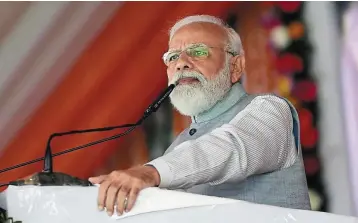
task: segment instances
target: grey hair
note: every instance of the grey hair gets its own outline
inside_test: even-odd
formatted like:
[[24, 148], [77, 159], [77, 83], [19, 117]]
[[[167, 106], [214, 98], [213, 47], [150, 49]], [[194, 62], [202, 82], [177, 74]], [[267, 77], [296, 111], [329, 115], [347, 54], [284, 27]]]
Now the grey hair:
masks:
[[171, 40], [175, 33], [177, 31], [182, 27], [189, 24], [197, 22], [203, 22], [212, 23], [218, 25], [223, 28], [224, 28], [227, 33], [228, 39], [228, 46], [229, 50], [238, 55], [242, 55], [244, 53], [240, 36], [239, 35], [234, 29], [230, 27], [221, 19], [213, 16], [207, 15], [192, 15], [194, 16], [189, 16], [182, 19], [181, 19], [175, 23], [169, 31], [169, 41]]

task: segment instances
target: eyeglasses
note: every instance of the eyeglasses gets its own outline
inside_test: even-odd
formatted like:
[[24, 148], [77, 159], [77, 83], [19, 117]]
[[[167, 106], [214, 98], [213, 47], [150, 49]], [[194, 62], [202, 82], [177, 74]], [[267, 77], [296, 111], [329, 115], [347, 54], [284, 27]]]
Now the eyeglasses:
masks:
[[211, 47], [204, 44], [195, 44], [188, 47], [183, 50], [171, 51], [166, 52], [163, 56], [163, 60], [166, 65], [169, 66], [178, 60], [182, 52], [184, 52], [190, 57], [194, 59], [204, 59], [209, 57], [210, 53], [210, 48], [216, 48], [221, 49], [235, 57], [238, 54], [232, 51], [228, 51], [221, 48], [215, 47]]

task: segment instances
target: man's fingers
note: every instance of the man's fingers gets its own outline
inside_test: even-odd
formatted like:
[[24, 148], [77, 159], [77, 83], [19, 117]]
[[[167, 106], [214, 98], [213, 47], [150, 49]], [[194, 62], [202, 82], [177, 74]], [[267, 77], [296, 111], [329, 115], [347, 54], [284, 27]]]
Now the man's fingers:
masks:
[[128, 199], [127, 207], [125, 207], [125, 211], [128, 212], [132, 209], [135, 203], [137, 198], [140, 191], [140, 189], [135, 187], [133, 188], [132, 188], [129, 194]]
[[114, 207], [117, 206], [116, 210], [119, 216], [126, 212], [131, 211], [135, 204], [141, 189], [158, 184], [156, 179], [154, 179], [155, 177], [151, 170], [145, 169], [148, 167], [135, 167], [137, 168], [132, 168], [125, 171], [113, 171], [107, 175], [103, 175], [96, 177], [88, 178], [93, 183], [100, 184], [98, 198], [98, 206], [101, 211], [105, 207], [106, 207], [108, 214], [112, 215], [114, 211]]
[[89, 181], [94, 184], [100, 184], [106, 179], [107, 175], [99, 175], [101, 176], [93, 177], [89, 178]]
[[117, 195], [117, 211], [118, 215], [124, 214], [123, 213], [124, 209], [127, 204], [125, 204], [129, 201], [127, 200], [126, 199], [129, 193], [130, 189], [127, 185], [122, 185], [122, 186]]
[[110, 181], [104, 181], [100, 186], [99, 190], [98, 199], [98, 206], [99, 210], [103, 210], [104, 206], [105, 206], [105, 202], [107, 194], [107, 191], [111, 183]]
[[120, 188], [120, 186], [118, 184], [112, 183], [110, 187], [108, 188], [105, 202], [105, 206], [107, 210], [107, 212], [109, 216], [113, 215], [115, 202], [117, 197], [117, 194]]

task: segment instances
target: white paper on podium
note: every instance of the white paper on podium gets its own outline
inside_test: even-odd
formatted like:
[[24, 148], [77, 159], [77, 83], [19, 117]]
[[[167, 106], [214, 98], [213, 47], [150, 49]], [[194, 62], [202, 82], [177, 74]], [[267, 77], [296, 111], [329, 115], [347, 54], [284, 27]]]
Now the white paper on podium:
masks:
[[262, 223], [315, 223], [319, 222], [330, 223], [358, 223], [357, 218], [336, 215], [311, 211], [298, 210], [262, 205], [254, 204], [247, 202], [221, 198], [204, 196], [175, 191], [164, 190], [157, 188], [148, 188], [141, 191], [136, 204], [132, 211], [120, 217], [116, 216], [109, 217], [105, 211], [100, 212], [97, 208], [97, 203], [98, 187], [72, 187], [68, 186], [54, 187], [46, 187], [26, 186], [18, 187], [10, 186], [7, 190], [0, 195], [0, 206], [8, 211], [8, 216], [13, 217], [13, 221], [21, 221], [25, 223], [70, 223], [74, 222], [79, 223], [111, 223], [115, 222], [128, 223], [145, 223], [149, 222], [162, 223], [181, 223], [185, 222], [192, 223], [202, 222], [209, 223], [235, 223], [239, 222]]
[[230, 203], [239, 202], [236, 200], [216, 197], [195, 195], [188, 193], [176, 191], [166, 190], [161, 189], [157, 188], [148, 188], [142, 191], [141, 191], [135, 204], [135, 205], [131, 211], [120, 216], [116, 214], [112, 216], [115, 219], [120, 219], [122, 218], [140, 214], [159, 211], [169, 210], [192, 207], [212, 205], [226, 204]]

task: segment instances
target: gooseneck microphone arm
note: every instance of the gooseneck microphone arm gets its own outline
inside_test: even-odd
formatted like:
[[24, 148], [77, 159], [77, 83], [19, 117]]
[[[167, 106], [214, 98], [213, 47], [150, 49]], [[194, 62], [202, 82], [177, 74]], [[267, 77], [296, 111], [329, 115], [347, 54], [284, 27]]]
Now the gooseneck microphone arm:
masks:
[[[98, 144], [115, 139], [119, 138], [126, 135], [132, 131], [138, 126], [148, 117], [153, 113], [157, 111], [163, 101], [168, 97], [175, 87], [176, 87], [177, 83], [168, 86], [168, 88], [147, 108], [143, 115], [141, 119], [134, 124], [130, 124], [100, 128], [92, 129], [81, 130], [77, 130], [59, 133], [55, 133], [50, 136], [48, 140], [46, 149], [44, 157], [35, 159], [30, 161], [19, 164], [0, 170], [0, 173], [6, 172], [15, 169], [35, 163], [44, 160], [44, 167], [43, 171], [48, 173], [52, 173], [53, 169], [53, 165], [52, 158], [58, 156]], [[74, 134], [80, 134], [89, 132], [108, 131], [119, 128], [129, 128], [125, 132], [118, 134], [92, 142], [79, 146], [56, 153], [52, 154], [51, 147], [51, 142], [53, 138], [60, 136]], [[9, 185], [9, 183], [4, 184], [0, 184], [0, 187]]]
[[[58, 156], [71, 152], [84, 148], [88, 147], [104, 142], [115, 139], [127, 134], [133, 130], [134, 128], [133, 126], [132, 128], [120, 134], [114, 135], [110, 137], [106, 138], [96, 141], [79, 146], [69, 149], [56, 153], [52, 154], [50, 151], [50, 153], [48, 153], [46, 149], [46, 154], [50, 154], [51, 154], [51, 161], [44, 162], [46, 163], [50, 163], [52, 164], [52, 158]], [[6, 172], [11, 170], [19, 168], [25, 166], [42, 161], [46, 161], [47, 156], [39, 158], [29, 161], [19, 164], [0, 170], [0, 173]], [[52, 165], [51, 167], [52, 170]]]
[[[99, 128], [80, 130], [76, 130], [65, 132], [58, 133], [54, 133], [49, 137], [46, 148], [44, 159], [44, 165], [43, 172], [52, 173], [53, 171], [53, 161], [52, 157], [56, 155], [52, 155], [51, 143], [53, 138], [61, 136], [76, 134], [81, 134], [86, 133], [93, 132], [110, 131], [115, 129], [132, 127], [135, 126], [140, 125], [139, 121], [138, 123], [132, 124], [127, 124], [118, 126], [114, 126]], [[142, 120], [143, 119], [139, 120], [142, 121]]]

